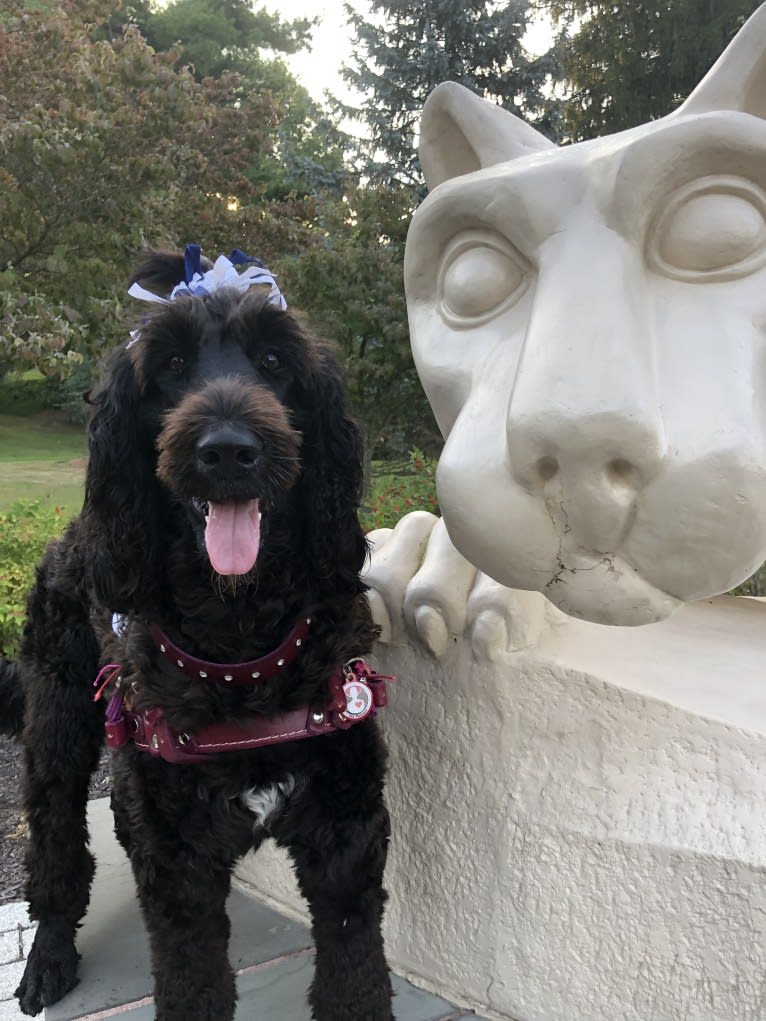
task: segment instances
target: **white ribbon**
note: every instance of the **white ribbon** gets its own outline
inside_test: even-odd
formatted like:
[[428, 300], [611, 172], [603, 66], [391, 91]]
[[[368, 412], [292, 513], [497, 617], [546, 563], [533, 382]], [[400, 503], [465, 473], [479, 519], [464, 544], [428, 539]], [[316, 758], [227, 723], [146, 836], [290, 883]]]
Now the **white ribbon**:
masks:
[[178, 295], [187, 294], [198, 296], [211, 294], [218, 289], [228, 287], [243, 291], [254, 285], [270, 285], [268, 302], [286, 310], [288, 305], [277, 286], [275, 278], [265, 269], [250, 265], [240, 273], [226, 256], [220, 255], [212, 268], [204, 273], [196, 273], [190, 282], [181, 282], [175, 286], [169, 298], [162, 297], [144, 288], [136, 282], [129, 289], [128, 294], [136, 299], [156, 303], [171, 303]]

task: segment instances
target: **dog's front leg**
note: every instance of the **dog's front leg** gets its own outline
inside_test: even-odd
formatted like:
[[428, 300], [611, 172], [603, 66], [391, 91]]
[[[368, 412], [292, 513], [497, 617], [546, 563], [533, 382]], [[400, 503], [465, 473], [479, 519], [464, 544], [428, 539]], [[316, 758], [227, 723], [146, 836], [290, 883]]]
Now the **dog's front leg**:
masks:
[[309, 998], [314, 1021], [392, 1021], [391, 984], [384, 952], [381, 925], [386, 895], [382, 885], [389, 834], [389, 817], [382, 798], [384, 754], [372, 722], [344, 735], [322, 741], [328, 746], [345, 744], [344, 753], [327, 762], [305, 789], [285, 822], [290, 832], [278, 835], [280, 843], [287, 843], [294, 862], [300, 887], [310, 906], [316, 954], [315, 973]]
[[[129, 854], [150, 942], [157, 1021], [232, 1021], [236, 998], [234, 974], [228, 956], [230, 925], [226, 910], [233, 861], [247, 848], [250, 838], [249, 824], [240, 833], [226, 808], [211, 802], [203, 792], [198, 771], [193, 767], [174, 767], [160, 762], [139, 760], [140, 752], [122, 752], [115, 759], [112, 801], [118, 837]], [[218, 833], [215, 818], [226, 820], [225, 832]]]
[[229, 874], [200, 858], [194, 863], [194, 855], [181, 851], [175, 863], [154, 861], [141, 857], [135, 858], [135, 871], [143, 913], [150, 936], [157, 1021], [231, 1021], [234, 1016], [236, 996], [234, 975], [228, 956], [230, 925], [225, 906], [230, 887]]
[[27, 878], [25, 890], [31, 917], [38, 920], [37, 932], [17, 994], [22, 1011], [32, 1016], [56, 1002], [77, 983], [78, 955], [75, 948], [75, 930], [87, 907], [95, 862], [87, 847], [86, 809], [89, 779], [96, 766], [103, 739], [103, 709], [93, 704], [87, 679], [95, 673], [95, 654], [92, 662], [82, 667], [83, 678], [75, 683], [66, 683], [64, 666], [57, 676], [38, 670], [27, 686], [26, 726], [24, 736], [24, 804], [29, 827], [29, 845], [26, 857]]

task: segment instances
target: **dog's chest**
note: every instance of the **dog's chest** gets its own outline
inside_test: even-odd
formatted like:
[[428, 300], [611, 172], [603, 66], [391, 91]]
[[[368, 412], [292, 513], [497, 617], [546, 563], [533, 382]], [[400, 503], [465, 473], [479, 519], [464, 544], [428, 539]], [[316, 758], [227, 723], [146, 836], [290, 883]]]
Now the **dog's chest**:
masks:
[[261, 828], [268, 828], [275, 818], [283, 812], [296, 786], [294, 777], [290, 773], [282, 781], [246, 789], [240, 796], [241, 803], [254, 817], [254, 829]]

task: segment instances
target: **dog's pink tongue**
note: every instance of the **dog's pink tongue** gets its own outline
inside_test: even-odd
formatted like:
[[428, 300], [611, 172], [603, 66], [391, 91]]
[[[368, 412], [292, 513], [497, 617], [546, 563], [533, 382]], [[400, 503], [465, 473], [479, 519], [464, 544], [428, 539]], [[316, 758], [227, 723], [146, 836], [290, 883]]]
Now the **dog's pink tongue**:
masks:
[[255, 563], [259, 551], [260, 531], [259, 500], [255, 499], [245, 502], [208, 503], [209, 513], [205, 533], [205, 543], [209, 559], [215, 571], [222, 575], [242, 575], [251, 570]]

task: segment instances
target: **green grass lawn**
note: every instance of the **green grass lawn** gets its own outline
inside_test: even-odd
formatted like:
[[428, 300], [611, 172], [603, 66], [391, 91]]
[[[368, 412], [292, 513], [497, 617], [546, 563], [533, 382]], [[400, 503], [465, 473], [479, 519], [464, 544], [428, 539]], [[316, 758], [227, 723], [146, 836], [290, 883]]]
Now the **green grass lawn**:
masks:
[[19, 499], [38, 500], [42, 503], [65, 507], [71, 515], [79, 510], [82, 502], [85, 462], [87, 447], [84, 428], [65, 425], [54, 413], [44, 412], [30, 416], [17, 416], [0, 414], [0, 509], [6, 509]]

